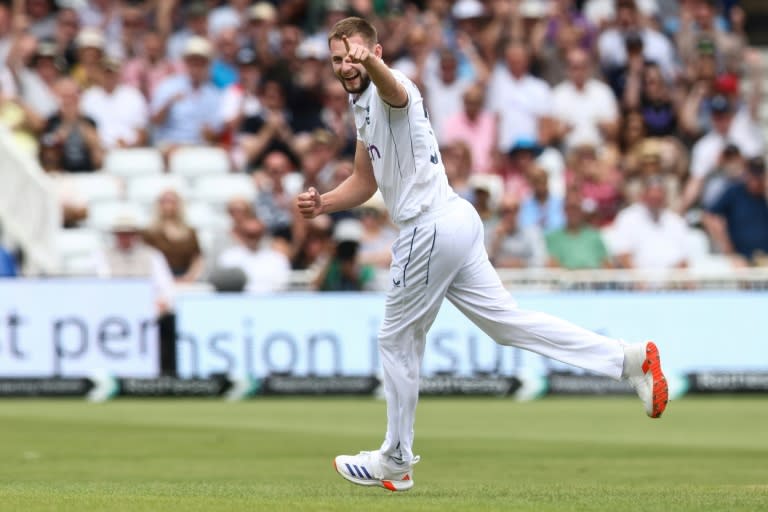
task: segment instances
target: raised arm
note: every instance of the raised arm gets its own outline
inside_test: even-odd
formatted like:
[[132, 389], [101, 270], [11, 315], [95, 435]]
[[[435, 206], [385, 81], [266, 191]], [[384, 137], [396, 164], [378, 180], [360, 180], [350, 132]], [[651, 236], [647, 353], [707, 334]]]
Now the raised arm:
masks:
[[376, 86], [381, 99], [390, 105], [398, 108], [406, 106], [408, 102], [408, 94], [403, 85], [397, 81], [391, 71], [386, 65], [380, 57], [381, 50], [381, 45], [376, 45], [373, 51], [364, 45], [352, 42], [344, 35], [342, 39], [347, 51], [347, 58], [351, 63], [362, 64], [370, 76], [371, 80]]

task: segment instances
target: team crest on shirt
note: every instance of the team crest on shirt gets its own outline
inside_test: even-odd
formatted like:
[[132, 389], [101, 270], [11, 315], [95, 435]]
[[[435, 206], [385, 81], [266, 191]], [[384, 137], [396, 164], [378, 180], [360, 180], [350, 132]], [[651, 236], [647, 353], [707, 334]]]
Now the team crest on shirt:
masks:
[[376, 145], [372, 144], [371, 144], [369, 145], [368, 145], [367, 149], [369, 153], [371, 161], [373, 161], [381, 158], [381, 154], [379, 150]]

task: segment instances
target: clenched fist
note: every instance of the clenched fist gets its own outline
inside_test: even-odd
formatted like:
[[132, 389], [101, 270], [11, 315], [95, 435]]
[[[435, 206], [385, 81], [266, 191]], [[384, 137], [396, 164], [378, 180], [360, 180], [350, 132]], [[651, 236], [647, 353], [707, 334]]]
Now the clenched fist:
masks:
[[322, 201], [320, 193], [313, 187], [310, 187], [307, 191], [298, 195], [297, 200], [297, 205], [300, 212], [305, 219], [310, 219], [314, 218], [322, 213]]

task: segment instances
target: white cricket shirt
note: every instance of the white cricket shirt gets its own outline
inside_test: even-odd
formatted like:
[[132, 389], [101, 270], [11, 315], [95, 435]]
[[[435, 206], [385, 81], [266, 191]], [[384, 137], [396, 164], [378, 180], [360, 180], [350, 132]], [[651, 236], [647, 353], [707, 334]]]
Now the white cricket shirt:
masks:
[[404, 74], [396, 70], [391, 70], [397, 81], [403, 84], [408, 95], [408, 104], [401, 108], [392, 107], [381, 99], [373, 81], [358, 98], [351, 96], [351, 101], [358, 139], [364, 143], [372, 162], [375, 178], [393, 222], [400, 224], [415, 218], [422, 213], [438, 208], [455, 195], [448, 182], [436, 139], [420, 91]]

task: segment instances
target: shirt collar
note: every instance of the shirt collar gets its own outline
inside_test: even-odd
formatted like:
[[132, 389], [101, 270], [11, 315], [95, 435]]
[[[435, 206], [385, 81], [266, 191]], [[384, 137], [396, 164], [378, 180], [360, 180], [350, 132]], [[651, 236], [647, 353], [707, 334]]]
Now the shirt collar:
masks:
[[356, 99], [354, 95], [350, 95], [351, 104], [355, 107], [363, 109], [367, 109], [369, 104], [370, 98], [372, 94], [372, 90], [374, 87], [373, 83], [371, 82], [363, 93], [360, 94]]

